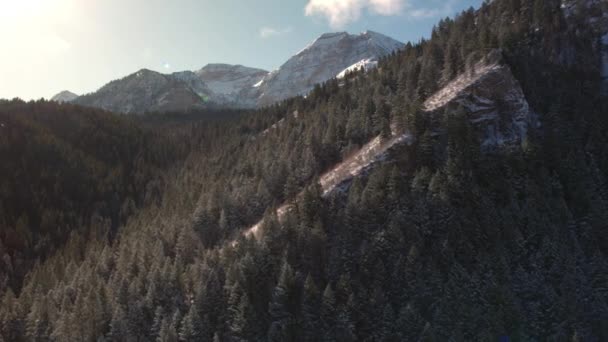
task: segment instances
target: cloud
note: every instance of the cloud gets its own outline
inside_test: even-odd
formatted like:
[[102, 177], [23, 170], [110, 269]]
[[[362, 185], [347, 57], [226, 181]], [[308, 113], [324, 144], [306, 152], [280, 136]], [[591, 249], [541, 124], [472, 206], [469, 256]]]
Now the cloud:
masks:
[[332, 28], [339, 28], [343, 27], [347, 24], [358, 20], [365, 9], [373, 13], [385, 16], [390, 16], [402, 14], [404, 9], [408, 7], [408, 0], [310, 0], [305, 8], [305, 15], [310, 16], [320, 15], [327, 18]]
[[163, 67], [166, 69], [170, 69], [171, 67], [170, 63], [166, 62], [164, 64], [163, 62]]
[[260, 28], [259, 33], [260, 37], [265, 39], [268, 38], [284, 35], [292, 32], [293, 28], [289, 27], [283, 29], [279, 29], [270, 27], [264, 27]]
[[452, 15], [454, 11], [454, 6], [457, 0], [448, 0], [442, 7], [438, 8], [419, 8], [409, 11], [408, 15], [416, 19], [424, 19], [440, 17]]

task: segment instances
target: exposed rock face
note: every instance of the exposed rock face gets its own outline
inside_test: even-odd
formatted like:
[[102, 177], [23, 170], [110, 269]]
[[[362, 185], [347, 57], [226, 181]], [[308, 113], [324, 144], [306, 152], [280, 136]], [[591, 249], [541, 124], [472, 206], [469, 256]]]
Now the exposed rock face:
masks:
[[79, 97], [72, 102], [79, 104], [122, 113], [141, 113], [149, 111], [182, 111], [204, 107], [208, 97], [206, 87], [192, 72], [188, 72], [166, 75], [145, 69], [143, 69], [122, 79], [111, 82], [94, 93]]
[[209, 64], [196, 72], [196, 75], [207, 85], [211, 92], [211, 96], [210, 101], [221, 106], [241, 108], [248, 108], [255, 107], [258, 94], [257, 87], [253, 87], [262, 81], [269, 73], [264, 70], [246, 67], [239, 65], [217, 64]]
[[291, 58], [277, 70], [268, 75], [259, 87], [261, 94], [258, 101], [258, 105], [264, 106], [298, 95], [304, 95], [311, 91], [316, 84], [324, 82], [336, 76], [347, 68], [361, 61], [369, 59], [375, 60], [403, 47], [403, 44], [393, 39], [372, 31], [368, 31], [358, 35], [351, 35], [345, 32], [324, 34], [300, 52]]
[[516, 145], [521, 143], [527, 135], [528, 129], [537, 124], [535, 116], [531, 110], [520, 85], [513, 75], [508, 65], [503, 63], [499, 51], [494, 51], [481, 61], [477, 63], [471, 71], [460, 75], [427, 100], [424, 105], [427, 112], [442, 114], [446, 110], [451, 111], [461, 107], [466, 110], [470, 121], [475, 125], [482, 139], [482, 147], [487, 148], [506, 145]]
[[61, 102], [60, 103], [66, 102], [70, 102], [77, 98], [79, 96], [76, 94], [66, 90], [59, 93], [52, 97], [51, 101]]

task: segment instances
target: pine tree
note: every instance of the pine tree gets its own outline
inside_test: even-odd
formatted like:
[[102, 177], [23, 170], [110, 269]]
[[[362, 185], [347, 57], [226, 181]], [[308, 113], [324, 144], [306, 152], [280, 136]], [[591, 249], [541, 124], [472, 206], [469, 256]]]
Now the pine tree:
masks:
[[301, 309], [302, 321], [302, 340], [311, 342], [319, 340], [319, 333], [321, 326], [319, 319], [320, 299], [317, 287], [311, 275], [309, 274], [306, 279], [304, 285], [304, 290]]
[[32, 305], [30, 312], [27, 316], [25, 326], [28, 339], [32, 341], [46, 341], [49, 337], [49, 322], [47, 302], [42, 295], [38, 294], [35, 299], [35, 301]]
[[150, 333], [150, 337], [154, 339], [160, 335], [160, 331], [162, 328], [163, 321], [164, 317], [164, 312], [162, 307], [161, 306], [157, 306], [155, 310], [153, 321], [151, 327]]
[[336, 318], [336, 304], [334, 292], [330, 284], [328, 284], [325, 289], [323, 295], [321, 306], [320, 315], [322, 324], [321, 329], [321, 333], [324, 341], [334, 341], [335, 334]]
[[130, 338], [129, 328], [127, 322], [127, 317], [123, 309], [119, 306], [117, 306], [114, 311], [110, 324], [109, 337], [114, 341], [124, 341]]
[[164, 318], [159, 333], [159, 335], [156, 340], [158, 342], [177, 342], [179, 341], [177, 332], [173, 323], [173, 320], [168, 318]]
[[181, 323], [181, 327], [179, 333], [179, 337], [180, 341], [195, 341], [203, 339], [203, 331], [202, 320], [200, 316], [196, 307], [193, 304], [189, 309], [187, 314], [183, 318]]
[[269, 305], [270, 326], [268, 334], [269, 341], [289, 341], [293, 339], [292, 335], [294, 328], [294, 318], [291, 312], [291, 303], [293, 299], [295, 282], [292, 268], [286, 261], [283, 266], [279, 281], [273, 292], [272, 299]]

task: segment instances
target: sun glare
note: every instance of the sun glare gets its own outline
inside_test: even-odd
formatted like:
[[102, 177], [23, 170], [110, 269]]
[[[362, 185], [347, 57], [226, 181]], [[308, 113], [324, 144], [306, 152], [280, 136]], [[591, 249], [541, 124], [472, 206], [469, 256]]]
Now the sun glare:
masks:
[[14, 18], [16, 19], [33, 16], [40, 14], [44, 11], [45, 1], [41, 0], [0, 0], [0, 17], [7, 18]]

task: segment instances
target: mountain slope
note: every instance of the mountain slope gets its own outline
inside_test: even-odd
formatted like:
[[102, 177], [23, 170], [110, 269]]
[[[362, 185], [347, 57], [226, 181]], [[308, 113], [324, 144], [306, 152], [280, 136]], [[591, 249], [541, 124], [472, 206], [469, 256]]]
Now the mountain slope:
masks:
[[[457, 76], [425, 101], [423, 109], [428, 116], [445, 116], [447, 112], [455, 112], [460, 108], [466, 112], [467, 118], [472, 125], [478, 131], [479, 143], [482, 148], [492, 148], [501, 147], [518, 148], [528, 137], [528, 131], [535, 129], [538, 124], [518, 82], [513, 75], [509, 67], [502, 58], [501, 51], [496, 50], [491, 52], [474, 65], [471, 70]], [[319, 183], [322, 196], [327, 197], [337, 190], [346, 191], [353, 178], [360, 177], [385, 161], [388, 152], [402, 144], [413, 144], [413, 136], [409, 133], [396, 132], [394, 122], [391, 136], [385, 137], [379, 134], [346, 159], [331, 168], [320, 176]], [[285, 203], [276, 210], [276, 218], [281, 222], [293, 207], [293, 199], [289, 199], [290, 203]], [[260, 236], [260, 229], [264, 223], [263, 219], [243, 232], [244, 236]], [[435, 134], [446, 134], [434, 128]]]

